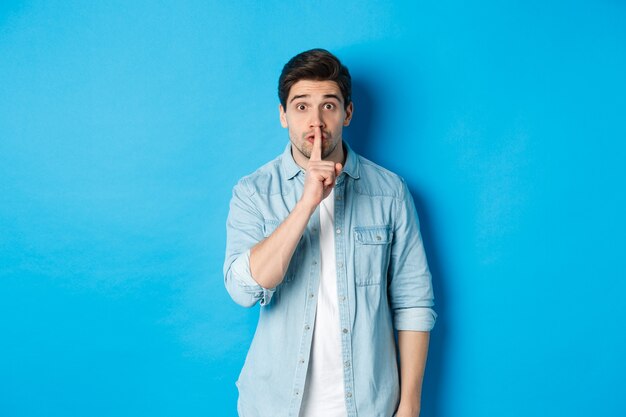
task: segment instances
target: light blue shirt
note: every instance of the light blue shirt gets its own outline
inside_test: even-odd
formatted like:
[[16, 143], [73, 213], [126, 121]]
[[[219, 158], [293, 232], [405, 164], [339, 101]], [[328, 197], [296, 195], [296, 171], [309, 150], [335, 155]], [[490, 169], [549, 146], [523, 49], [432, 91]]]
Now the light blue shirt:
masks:
[[[336, 179], [334, 220], [337, 287], [346, 409], [349, 417], [391, 417], [399, 404], [399, 381], [394, 330], [431, 331], [436, 317], [431, 279], [412, 196], [402, 178], [355, 153], [344, 140], [346, 159], [343, 171]], [[291, 211], [303, 192], [305, 172], [294, 160], [289, 142], [283, 154], [242, 179], [234, 186], [227, 223], [227, 238], [224, 276], [226, 289], [235, 302], [248, 308], [260, 302], [260, 315], [255, 335], [236, 385], [239, 389], [238, 412], [241, 417], [298, 417], [306, 377], [316, 312], [320, 270], [319, 207], [312, 216], [297, 246], [283, 281], [275, 289], [263, 288], [252, 277], [250, 271], [250, 248], [272, 233]]]

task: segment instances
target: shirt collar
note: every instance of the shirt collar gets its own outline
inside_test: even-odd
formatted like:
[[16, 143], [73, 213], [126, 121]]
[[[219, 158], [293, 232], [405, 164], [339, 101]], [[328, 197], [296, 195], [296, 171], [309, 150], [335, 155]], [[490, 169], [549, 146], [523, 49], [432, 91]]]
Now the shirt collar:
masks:
[[[346, 156], [346, 161], [342, 171], [354, 179], [360, 179], [360, 174], [359, 159], [357, 154], [352, 150], [348, 143], [344, 140], [343, 143]], [[295, 177], [299, 172], [303, 172], [303, 170], [295, 161], [291, 152], [291, 142], [288, 142], [282, 155], [281, 160], [284, 175], [289, 180]]]

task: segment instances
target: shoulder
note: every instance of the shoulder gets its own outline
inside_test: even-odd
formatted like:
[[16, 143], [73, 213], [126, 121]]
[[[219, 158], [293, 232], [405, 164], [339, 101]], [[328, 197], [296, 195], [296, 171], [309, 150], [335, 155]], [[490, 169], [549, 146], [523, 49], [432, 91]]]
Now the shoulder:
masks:
[[282, 154], [272, 160], [266, 163], [254, 171], [240, 178], [234, 187], [234, 191], [243, 193], [249, 196], [256, 194], [272, 194], [281, 192], [281, 188], [280, 185], [283, 173], [282, 168]]
[[355, 191], [364, 194], [374, 196], [386, 196], [399, 199], [404, 197], [406, 188], [406, 184], [403, 178], [399, 175], [375, 163], [360, 155], [357, 155], [359, 159], [360, 179], [355, 182]]

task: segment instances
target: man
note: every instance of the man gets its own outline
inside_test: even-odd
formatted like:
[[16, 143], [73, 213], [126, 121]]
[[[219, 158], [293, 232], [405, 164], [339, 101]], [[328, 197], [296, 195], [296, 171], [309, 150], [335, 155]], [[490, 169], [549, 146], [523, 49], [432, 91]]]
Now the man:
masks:
[[[239, 181], [234, 188], [227, 223], [227, 240], [224, 270], [225, 286], [236, 303], [248, 307], [261, 303], [258, 326], [237, 385], [239, 391], [238, 412], [241, 417], [354, 417], [415, 417], [419, 415], [422, 380], [426, 361], [430, 331], [435, 321], [432, 286], [413, 201], [404, 179], [354, 153], [342, 136], [343, 127], [348, 126], [353, 114], [350, 73], [333, 54], [321, 49], [315, 49], [298, 54], [286, 64], [279, 79], [280, 123], [288, 130], [290, 142], [280, 156]], [[400, 354], [400, 371], [397, 362], [396, 346]], [[393, 328], [398, 331], [397, 346]]]

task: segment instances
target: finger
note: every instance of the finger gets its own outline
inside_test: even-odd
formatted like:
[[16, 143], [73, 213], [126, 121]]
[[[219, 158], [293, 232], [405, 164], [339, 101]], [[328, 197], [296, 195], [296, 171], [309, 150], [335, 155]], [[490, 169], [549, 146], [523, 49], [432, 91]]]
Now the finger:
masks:
[[327, 186], [333, 182], [334, 178], [334, 171], [331, 167], [330, 171], [329, 169], [319, 169], [319, 168], [312, 172], [312, 173], [317, 180], [321, 182], [324, 186]]
[[341, 174], [343, 167], [341, 163], [336, 163], [335, 166], [335, 176], [337, 177]]
[[[330, 165], [319, 165], [319, 162], [314, 161], [310, 164], [311, 166], [308, 171], [309, 171], [311, 176], [317, 178], [321, 181], [335, 174], [335, 170], [332, 161]], [[320, 162], [325, 162], [324, 160]]]
[[334, 171], [335, 162], [331, 161], [322, 160], [320, 161], [309, 161], [309, 169], [317, 169], [329, 171]]
[[322, 142], [321, 129], [320, 127], [316, 127], [314, 131], [314, 138], [313, 145], [311, 153], [310, 160], [315, 161], [319, 161], [323, 158], [321, 157], [322, 153]]

